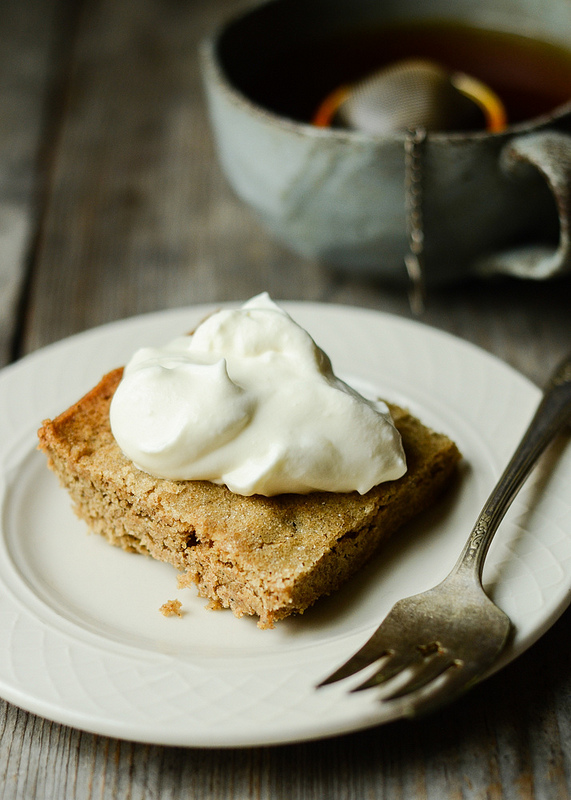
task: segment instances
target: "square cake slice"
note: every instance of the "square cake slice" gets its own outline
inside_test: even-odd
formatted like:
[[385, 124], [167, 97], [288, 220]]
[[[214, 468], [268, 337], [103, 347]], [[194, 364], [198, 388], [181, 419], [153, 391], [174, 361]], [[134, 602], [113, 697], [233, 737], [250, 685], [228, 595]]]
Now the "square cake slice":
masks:
[[116, 444], [109, 422], [109, 404], [123, 373], [120, 368], [106, 375], [94, 389], [56, 419], [45, 421], [39, 432], [40, 448], [48, 455], [49, 465], [71, 496], [76, 513], [94, 531], [103, 535], [110, 543], [170, 563], [180, 572], [179, 585], [197, 584], [199, 595], [209, 598], [212, 608], [231, 608], [236, 616], [257, 615], [259, 628], [273, 627], [274, 622], [294, 613], [302, 613], [321, 596], [332, 593], [366, 562], [382, 541], [413, 517], [433, 504], [452, 477], [461, 454], [449, 437], [433, 432], [406, 411], [391, 405], [392, 416], [402, 437], [408, 468], [403, 478], [378, 485], [365, 494], [316, 492], [305, 495], [284, 494], [271, 497], [235, 495], [224, 486], [204, 481], [173, 481], [154, 477], [136, 468]]

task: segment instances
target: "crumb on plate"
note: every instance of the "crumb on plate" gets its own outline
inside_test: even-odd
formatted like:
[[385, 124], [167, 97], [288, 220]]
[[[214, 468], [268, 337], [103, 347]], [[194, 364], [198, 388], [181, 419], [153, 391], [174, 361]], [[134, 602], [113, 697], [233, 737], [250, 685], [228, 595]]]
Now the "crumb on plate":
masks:
[[177, 600], [169, 600], [162, 605], [159, 610], [166, 617], [175, 616], [182, 617], [181, 609], [182, 605], [181, 601]]

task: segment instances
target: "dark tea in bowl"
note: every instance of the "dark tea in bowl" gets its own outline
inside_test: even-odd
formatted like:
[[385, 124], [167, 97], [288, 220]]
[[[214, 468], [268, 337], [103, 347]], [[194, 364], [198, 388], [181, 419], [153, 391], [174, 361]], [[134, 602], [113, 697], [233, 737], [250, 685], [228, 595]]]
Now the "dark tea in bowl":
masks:
[[[459, 72], [472, 76], [491, 88], [505, 107], [508, 124], [520, 123], [551, 112], [571, 99], [571, 39], [568, 49], [558, 44], [531, 38], [522, 34], [490, 30], [443, 20], [392, 22], [374, 28], [343, 32], [310, 43], [300, 44], [285, 52], [278, 47], [267, 54], [267, 60], [260, 70], [243, 76], [236, 84], [237, 88], [256, 103], [282, 116], [301, 122], [312, 122], [316, 110], [325, 98], [341, 86], [356, 83], [376, 71], [407, 59], [422, 58], [438, 63], [452, 74]], [[486, 127], [482, 117], [479, 128]]]
[[[571, 5], [565, 0], [554, 0], [547, 7], [527, 0], [484, 0], [476, 6], [468, 0], [449, 2], [406, 0], [396, 5], [350, 0], [270, 0], [229, 21], [202, 48], [203, 73], [220, 161], [233, 188], [256, 212], [274, 235], [295, 251], [342, 270], [366, 273], [399, 282], [415, 275], [430, 283], [458, 280], [470, 275], [508, 274], [543, 279], [570, 270], [571, 257], [568, 239], [571, 171]], [[356, 97], [366, 106], [366, 91], [381, 110], [381, 126], [367, 127], [350, 107]], [[428, 68], [428, 112], [424, 117], [410, 98], [425, 91], [421, 82], [411, 86], [409, 65]]]

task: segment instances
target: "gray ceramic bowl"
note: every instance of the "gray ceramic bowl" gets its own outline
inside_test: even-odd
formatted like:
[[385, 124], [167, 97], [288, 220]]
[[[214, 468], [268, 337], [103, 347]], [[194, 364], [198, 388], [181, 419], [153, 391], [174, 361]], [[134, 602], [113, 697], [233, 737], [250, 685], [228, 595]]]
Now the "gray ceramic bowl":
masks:
[[[409, 20], [443, 20], [522, 34], [529, 32], [558, 47], [571, 42], [571, 4], [565, 0], [538, 2], [527, 0], [400, 0], [396, 2], [365, 0], [273, 0], [256, 5], [229, 21], [204, 44], [201, 52], [204, 81], [219, 158], [229, 181], [240, 198], [254, 209], [268, 229], [292, 250], [344, 270], [364, 272], [399, 281], [406, 279], [405, 258], [409, 251], [411, 222], [405, 189], [405, 134], [372, 136], [353, 131], [317, 128], [308, 121], [316, 102], [339, 76], [322, 77], [307, 61], [307, 56], [341, 34]], [[568, 233], [571, 177], [571, 106], [568, 102], [550, 112], [513, 125], [501, 133], [436, 133], [428, 135], [420, 150], [424, 250], [422, 257], [428, 282], [456, 280], [470, 274], [510, 273], [539, 279], [567, 271], [571, 262]]]

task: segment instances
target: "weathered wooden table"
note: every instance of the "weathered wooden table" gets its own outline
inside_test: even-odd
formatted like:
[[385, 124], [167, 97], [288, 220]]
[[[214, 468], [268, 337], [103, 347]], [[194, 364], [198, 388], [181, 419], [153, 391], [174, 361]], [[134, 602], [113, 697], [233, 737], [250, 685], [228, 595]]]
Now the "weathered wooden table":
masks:
[[[204, 3], [199, 0], [5, 0], [0, 5], [0, 363], [4, 365], [54, 341], [105, 322], [154, 310], [212, 301], [240, 300], [267, 289], [274, 298], [346, 303], [411, 316], [405, 291], [333, 273], [324, 266], [289, 254], [273, 242], [229, 190], [214, 157], [197, 66], [196, 43], [237, 4], [227, 0]], [[0, 700], [0, 800], [63, 799], [70, 800], [140, 798], [269, 799], [333, 798], [562, 800], [571, 796], [571, 671], [567, 654], [569, 611], [527, 653], [450, 708], [420, 722], [395, 724], [324, 741], [263, 748], [220, 750], [176, 749], [109, 739], [51, 723]], [[539, 285], [508, 280], [464, 285], [432, 292], [423, 321], [481, 346], [540, 384], [571, 343], [571, 282], [568, 278]]]

